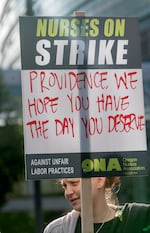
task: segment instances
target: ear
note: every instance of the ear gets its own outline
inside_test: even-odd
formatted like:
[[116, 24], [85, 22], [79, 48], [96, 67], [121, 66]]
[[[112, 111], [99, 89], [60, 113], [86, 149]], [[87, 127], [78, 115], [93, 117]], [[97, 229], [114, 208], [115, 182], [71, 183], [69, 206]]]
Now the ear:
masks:
[[106, 178], [104, 177], [97, 177], [97, 187], [100, 189], [105, 187]]

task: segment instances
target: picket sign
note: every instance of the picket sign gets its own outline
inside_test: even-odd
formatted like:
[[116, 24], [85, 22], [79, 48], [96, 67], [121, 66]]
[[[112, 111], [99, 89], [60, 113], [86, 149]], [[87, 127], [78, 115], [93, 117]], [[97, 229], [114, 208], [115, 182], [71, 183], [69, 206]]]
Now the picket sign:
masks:
[[82, 178], [81, 181], [81, 217], [82, 229], [82, 233], [94, 233], [93, 224], [93, 210], [92, 201], [91, 184], [91, 178]]
[[[92, 201], [91, 184], [91, 178], [81, 178], [81, 223], [82, 233], [94, 233], [93, 222], [93, 210]], [[85, 12], [83, 12], [77, 11], [79, 12], [75, 12], [75, 16], [85, 16]], [[82, 141], [82, 138], [81, 139]], [[82, 143], [81, 144], [82, 146]]]
[[[146, 133], [144, 113], [144, 103], [143, 99], [141, 62], [139, 44], [140, 42], [137, 27], [138, 22], [136, 18], [130, 18], [88, 17], [82, 12], [76, 12], [76, 16], [64, 18], [56, 17], [20, 17], [21, 52], [22, 58], [22, 78], [23, 110], [26, 178], [37, 180], [42, 179], [76, 177], [81, 177], [81, 201], [82, 233], [93, 233], [93, 216], [91, 186], [91, 179], [89, 176], [124, 176], [146, 175], [146, 159], [144, 160], [140, 154], [133, 155], [133, 151], [146, 151]], [[127, 155], [124, 151], [132, 153]], [[118, 156], [113, 153], [119, 152]]]

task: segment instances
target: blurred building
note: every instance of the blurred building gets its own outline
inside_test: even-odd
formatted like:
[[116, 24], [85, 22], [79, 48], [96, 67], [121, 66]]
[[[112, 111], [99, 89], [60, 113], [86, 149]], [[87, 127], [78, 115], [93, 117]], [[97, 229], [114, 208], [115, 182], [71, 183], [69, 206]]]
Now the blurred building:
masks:
[[141, 36], [142, 58], [144, 60], [150, 60], [150, 42], [149, 44], [150, 36], [150, 0], [143, 1], [139, 0], [132, 0], [134, 1], [126, 0], [127, 1], [119, 0], [95, 0], [91, 1], [85, 0], [76, 1], [68, 0], [63, 1], [57, 0], [42, 0], [44, 1], [36, 0], [1, 0], [0, 17], [1, 32], [0, 43], [0, 68], [7, 69], [14, 68], [12, 69], [20, 68], [20, 57], [19, 34], [19, 26], [18, 24], [19, 16], [26, 15], [31, 15], [40, 16], [38, 15], [47, 16], [69, 16], [73, 15], [77, 11], [84, 11], [87, 15], [92, 16], [130, 16], [139, 17]]
[[[0, 17], [1, 34], [0, 41], [0, 68], [4, 69], [13, 68], [20, 68], [20, 54], [19, 49], [20, 51], [19, 44], [19, 37], [18, 30], [19, 32], [18, 23], [18, 17], [19, 15], [23, 15], [25, 12], [25, 6], [23, 3], [26, 1], [6, 0], [1, 0]], [[22, 4], [19, 3], [23, 2], [22, 3]]]

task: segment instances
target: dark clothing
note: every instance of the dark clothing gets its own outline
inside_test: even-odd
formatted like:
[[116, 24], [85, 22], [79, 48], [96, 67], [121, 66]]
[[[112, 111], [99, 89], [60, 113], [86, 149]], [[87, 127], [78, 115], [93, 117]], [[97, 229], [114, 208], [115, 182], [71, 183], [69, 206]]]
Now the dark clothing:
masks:
[[[116, 209], [116, 217], [109, 221], [104, 223], [99, 232], [100, 233], [150, 233], [150, 205], [133, 203], [134, 204], [126, 204], [123, 206], [119, 207], [113, 206], [114, 207], [111, 207]], [[74, 210], [73, 210], [66, 215], [55, 220], [48, 224], [44, 231], [44, 233], [81, 233], [81, 224], [80, 213]], [[94, 233], [96, 233], [96, 232], [100, 226], [101, 223], [94, 224]]]
[[[100, 233], [150, 233], [150, 205], [141, 204], [137, 204], [133, 203], [134, 204], [126, 204], [122, 207], [119, 207], [117, 214], [115, 218], [107, 222], [105, 222], [100, 231]], [[81, 233], [81, 220], [79, 216], [78, 221], [76, 227], [75, 233]], [[96, 224], [94, 224], [94, 232], [96, 232], [100, 226], [101, 224], [102, 223]]]

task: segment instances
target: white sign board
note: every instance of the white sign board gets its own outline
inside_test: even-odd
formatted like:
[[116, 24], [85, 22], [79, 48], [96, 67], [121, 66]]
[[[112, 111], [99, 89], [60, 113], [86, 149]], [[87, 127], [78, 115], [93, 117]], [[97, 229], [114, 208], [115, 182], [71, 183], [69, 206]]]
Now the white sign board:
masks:
[[38, 153], [65, 153], [94, 152], [144, 150], [146, 149], [145, 136], [145, 127], [142, 80], [142, 73], [141, 69], [99, 70], [99, 69], [94, 70], [28, 70], [22, 71], [22, 80], [24, 103], [25, 141], [25, 149], [27, 154]]
[[[143, 86], [139, 40], [138, 22], [136, 18], [65, 17], [20, 17], [20, 24], [21, 51], [22, 71], [22, 87], [23, 109], [24, 135], [25, 145], [26, 167], [30, 170], [29, 166], [52, 166], [53, 170], [53, 160], [56, 154], [60, 164], [61, 157], [67, 161], [64, 165], [73, 166], [71, 170], [74, 176], [75, 165], [71, 165], [71, 160], [73, 157], [80, 171], [79, 163], [84, 159], [95, 153], [96, 158], [102, 157], [98, 153], [107, 152], [144, 151], [147, 149], [146, 142], [146, 131], [144, 111]], [[38, 163], [32, 160], [32, 155], [37, 159], [49, 159]], [[117, 164], [118, 171], [123, 170], [118, 159]], [[47, 168], [43, 168], [46, 176], [48, 173]], [[114, 162], [111, 167], [114, 171]], [[78, 157], [75, 155], [81, 155], [82, 158]], [[63, 174], [58, 172], [58, 176]]]

